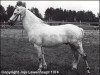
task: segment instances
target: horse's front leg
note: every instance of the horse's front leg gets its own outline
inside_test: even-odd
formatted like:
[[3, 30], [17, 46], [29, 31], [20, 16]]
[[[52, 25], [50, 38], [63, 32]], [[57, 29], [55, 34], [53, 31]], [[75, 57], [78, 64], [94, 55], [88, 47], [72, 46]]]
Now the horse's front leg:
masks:
[[39, 66], [38, 71], [39, 71], [43, 70], [41, 69], [45, 67], [44, 66], [46, 67], [46, 63], [44, 57], [44, 50], [43, 52], [42, 47], [35, 44], [34, 45], [34, 46], [37, 50], [39, 61]]

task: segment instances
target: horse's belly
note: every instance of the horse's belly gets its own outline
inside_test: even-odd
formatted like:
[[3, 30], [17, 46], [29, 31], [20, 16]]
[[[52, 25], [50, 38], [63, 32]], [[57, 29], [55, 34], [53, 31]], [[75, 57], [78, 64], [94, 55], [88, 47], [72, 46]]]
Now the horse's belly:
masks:
[[42, 45], [45, 46], [57, 46], [66, 42], [67, 40], [61, 37], [53, 37], [51, 38], [46, 38], [42, 40]]
[[61, 45], [63, 43], [59, 42], [55, 42], [51, 41], [47, 41], [43, 43], [42, 42], [42, 46], [46, 47], [57, 46]]

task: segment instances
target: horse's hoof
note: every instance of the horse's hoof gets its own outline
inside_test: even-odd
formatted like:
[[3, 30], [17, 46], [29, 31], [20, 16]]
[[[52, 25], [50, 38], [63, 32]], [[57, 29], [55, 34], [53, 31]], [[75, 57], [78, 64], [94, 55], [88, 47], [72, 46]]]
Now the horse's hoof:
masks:
[[47, 69], [47, 65], [43, 65], [43, 69]]
[[90, 75], [90, 68], [88, 66], [86, 73], [87, 71], [87, 75]]
[[85, 74], [88, 75], [90, 75], [90, 73]]
[[88, 69], [87, 71], [87, 75], [90, 75], [90, 71]]
[[41, 72], [41, 69], [36, 70], [40, 72]]
[[78, 68], [73, 68], [72, 66], [72, 70], [76, 71], [77, 69]]

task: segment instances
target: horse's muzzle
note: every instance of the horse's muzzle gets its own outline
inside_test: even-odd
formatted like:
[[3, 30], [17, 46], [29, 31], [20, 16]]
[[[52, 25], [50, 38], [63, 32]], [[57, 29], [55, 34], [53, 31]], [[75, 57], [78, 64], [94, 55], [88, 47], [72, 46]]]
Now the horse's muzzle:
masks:
[[14, 26], [14, 21], [10, 20], [8, 20], [8, 24], [12, 26], [13, 24]]

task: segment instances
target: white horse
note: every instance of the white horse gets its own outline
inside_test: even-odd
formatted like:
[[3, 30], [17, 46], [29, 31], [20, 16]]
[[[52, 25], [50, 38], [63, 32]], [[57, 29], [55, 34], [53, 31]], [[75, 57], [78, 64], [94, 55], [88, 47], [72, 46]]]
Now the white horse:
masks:
[[80, 58], [80, 54], [82, 56], [86, 64], [87, 68], [87, 72], [90, 73], [89, 68], [89, 66], [87, 62], [87, 58], [85, 53], [84, 52], [82, 45], [82, 41], [84, 34], [84, 30], [81, 28], [80, 28], [77, 26], [70, 24], [61, 25], [57, 26], [51, 26], [47, 24], [45, 24], [42, 20], [37, 17], [31, 12], [25, 8], [21, 6], [17, 6], [12, 16], [11, 17], [8, 22], [10, 23], [14, 23], [17, 19], [20, 14], [23, 25], [24, 29], [27, 31], [29, 39], [30, 42], [33, 43], [34, 46], [37, 50], [38, 55], [39, 59], [39, 69], [37, 70], [41, 71], [43, 69], [41, 68], [46, 68], [47, 66], [47, 65], [44, 58], [44, 49], [43, 51], [42, 47], [47, 47], [58, 46], [62, 44], [67, 44], [65, 45], [69, 44], [73, 52], [75, 59], [72, 65], [73, 70], [74, 69], [77, 69], [77, 66]]

